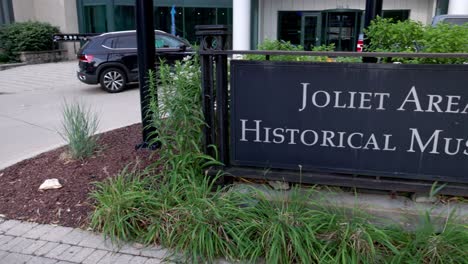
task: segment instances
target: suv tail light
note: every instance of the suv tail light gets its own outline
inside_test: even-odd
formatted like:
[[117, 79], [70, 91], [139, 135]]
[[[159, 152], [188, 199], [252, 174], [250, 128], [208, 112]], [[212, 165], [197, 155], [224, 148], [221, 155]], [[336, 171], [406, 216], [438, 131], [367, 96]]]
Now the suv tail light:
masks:
[[80, 61], [89, 63], [93, 60], [94, 56], [92, 55], [79, 55], [78, 58]]
[[363, 34], [359, 34], [358, 40], [357, 43], [356, 51], [359, 52], [363, 52], [364, 40], [363, 42], [364, 38]]

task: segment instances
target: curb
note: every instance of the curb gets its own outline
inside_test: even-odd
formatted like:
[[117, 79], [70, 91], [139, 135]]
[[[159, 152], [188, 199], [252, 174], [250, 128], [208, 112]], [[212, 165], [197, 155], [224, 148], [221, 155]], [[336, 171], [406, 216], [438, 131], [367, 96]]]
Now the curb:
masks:
[[26, 63], [8, 63], [6, 64], [0, 64], [0, 71], [9, 69], [22, 66], [27, 65]]

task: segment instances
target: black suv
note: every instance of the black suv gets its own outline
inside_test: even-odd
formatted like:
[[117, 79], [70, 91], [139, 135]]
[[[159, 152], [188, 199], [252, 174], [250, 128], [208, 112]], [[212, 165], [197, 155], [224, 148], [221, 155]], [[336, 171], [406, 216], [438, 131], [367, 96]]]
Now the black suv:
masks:
[[[111, 93], [115, 93], [123, 91], [128, 83], [138, 81], [138, 72], [137, 49], [136, 31], [122, 31], [118, 32], [105, 33], [92, 38], [80, 49], [77, 55], [79, 62], [79, 68], [77, 75], [78, 79], [83, 82], [89, 84], [100, 84], [103, 90]], [[156, 65], [162, 59], [172, 65], [174, 62], [194, 53], [189, 43], [181, 39], [162, 31], [155, 30]]]

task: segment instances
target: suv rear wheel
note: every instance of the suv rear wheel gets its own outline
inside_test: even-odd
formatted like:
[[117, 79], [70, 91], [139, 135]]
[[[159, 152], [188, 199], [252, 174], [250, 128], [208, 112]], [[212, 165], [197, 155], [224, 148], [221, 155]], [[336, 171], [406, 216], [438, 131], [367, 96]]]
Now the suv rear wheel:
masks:
[[108, 68], [103, 71], [100, 77], [100, 80], [101, 88], [106, 91], [110, 93], [117, 93], [123, 91], [126, 87], [127, 80], [125, 73], [121, 70], [117, 68]]

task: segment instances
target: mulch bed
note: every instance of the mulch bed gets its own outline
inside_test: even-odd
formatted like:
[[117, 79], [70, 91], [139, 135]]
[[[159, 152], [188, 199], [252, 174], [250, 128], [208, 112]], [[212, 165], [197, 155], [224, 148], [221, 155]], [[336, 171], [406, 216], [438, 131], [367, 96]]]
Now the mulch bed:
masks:
[[[89, 193], [94, 189], [93, 182], [102, 181], [117, 174], [127, 165], [132, 164], [131, 167], [143, 168], [150, 164], [158, 158], [157, 152], [152, 152], [148, 150], [135, 150], [135, 146], [142, 141], [141, 123], [126, 127], [101, 134], [99, 138], [99, 150], [91, 157], [84, 160], [72, 160], [67, 153], [67, 148], [63, 147], [47, 152], [33, 158], [26, 160], [0, 171], [0, 213], [8, 218], [47, 224], [54, 224], [71, 227], [86, 227], [93, 209], [93, 201], [89, 199]], [[63, 187], [59, 189], [40, 191], [39, 187], [45, 180], [52, 178], [57, 178]]]

